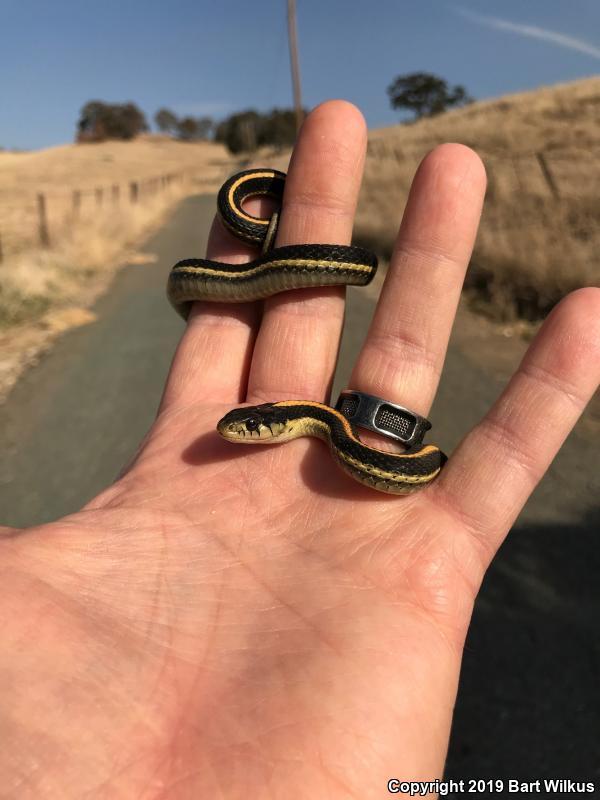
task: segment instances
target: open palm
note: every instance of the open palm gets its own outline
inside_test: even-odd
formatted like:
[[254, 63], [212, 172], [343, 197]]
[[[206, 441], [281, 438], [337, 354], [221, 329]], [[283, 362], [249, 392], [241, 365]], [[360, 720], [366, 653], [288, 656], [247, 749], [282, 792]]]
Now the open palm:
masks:
[[[388, 779], [431, 780], [442, 775], [465, 635], [481, 578], [499, 544], [597, 385], [600, 368], [600, 292], [589, 288], [569, 296], [551, 314], [500, 400], [458, 448], [433, 486], [408, 497], [385, 496], [356, 484], [336, 468], [321, 443], [302, 439], [280, 447], [237, 448], [218, 439], [214, 423], [235, 404], [294, 398], [326, 401], [336, 361], [343, 314], [342, 290], [320, 290], [281, 294], [260, 305], [196, 307], [178, 349], [156, 422], [125, 475], [80, 512], [50, 525], [24, 531], [4, 530], [3, 553], [0, 782], [10, 797], [39, 798], [386, 798]], [[476, 232], [485, 185], [484, 169], [474, 153], [458, 144], [434, 149], [417, 173], [373, 324], [352, 375], [351, 386], [427, 414], [435, 392], [463, 278]], [[351, 105], [333, 101], [317, 108], [305, 122], [289, 171], [278, 243], [349, 243], [365, 151], [365, 122]], [[249, 253], [214, 223], [209, 257], [248, 259]]]

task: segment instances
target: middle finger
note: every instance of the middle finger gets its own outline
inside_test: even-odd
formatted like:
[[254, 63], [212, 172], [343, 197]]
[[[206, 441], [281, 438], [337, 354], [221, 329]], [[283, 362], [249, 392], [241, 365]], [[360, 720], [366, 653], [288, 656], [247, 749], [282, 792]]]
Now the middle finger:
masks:
[[[343, 101], [330, 101], [316, 108], [305, 120], [289, 169], [276, 246], [311, 243], [348, 244], [351, 238], [354, 216], [362, 174], [366, 145], [366, 129], [363, 117], [355, 107]], [[253, 403], [284, 399], [324, 400], [326, 396], [335, 367], [344, 312], [344, 289], [336, 287], [318, 289], [302, 289], [282, 293], [265, 301], [263, 320], [255, 345], [249, 379], [247, 401]]]

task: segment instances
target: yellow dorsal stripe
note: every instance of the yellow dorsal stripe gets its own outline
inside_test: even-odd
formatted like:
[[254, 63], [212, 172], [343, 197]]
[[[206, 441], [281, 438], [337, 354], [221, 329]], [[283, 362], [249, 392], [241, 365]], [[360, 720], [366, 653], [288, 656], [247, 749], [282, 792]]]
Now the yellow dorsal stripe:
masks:
[[285, 259], [265, 262], [251, 269], [244, 270], [236, 273], [218, 269], [208, 266], [177, 266], [173, 268], [172, 274], [178, 274], [182, 273], [198, 275], [208, 275], [236, 280], [244, 279], [258, 274], [272, 268], [297, 267], [308, 269], [326, 268], [330, 267], [364, 273], [372, 272], [373, 268], [369, 265], [359, 264], [350, 262], [330, 261], [324, 261], [316, 259], [299, 259]]
[[289, 400], [287, 401], [282, 401], [272, 404], [276, 407], [283, 407], [306, 406], [318, 408], [327, 412], [338, 418], [343, 425], [346, 432], [352, 440], [368, 448], [392, 457], [398, 457], [402, 459], [419, 458], [433, 452], [437, 452], [439, 448], [434, 445], [424, 445], [422, 449], [415, 453], [406, 454], [380, 450], [377, 448], [367, 445], [355, 436], [350, 423], [345, 416], [335, 409], [324, 404], [312, 401]]
[[234, 201], [234, 194], [236, 190], [240, 185], [249, 180], [253, 180], [257, 178], [270, 178], [275, 177], [275, 171], [265, 171], [263, 172], [256, 172], [245, 175], [239, 178], [231, 185], [228, 195], [228, 201], [230, 208], [234, 210], [236, 214], [247, 221], [257, 224], [267, 226], [271, 220], [265, 220], [248, 215], [242, 210], [241, 206], [237, 206]]
[[[438, 467], [431, 473], [424, 475], [409, 475], [401, 473], [387, 471], [377, 467], [374, 472], [378, 477], [387, 480], [400, 483], [407, 483], [411, 484], [428, 483], [442, 470]], [[336, 451], [343, 460], [360, 470], [364, 470], [364, 464], [336, 448]]]

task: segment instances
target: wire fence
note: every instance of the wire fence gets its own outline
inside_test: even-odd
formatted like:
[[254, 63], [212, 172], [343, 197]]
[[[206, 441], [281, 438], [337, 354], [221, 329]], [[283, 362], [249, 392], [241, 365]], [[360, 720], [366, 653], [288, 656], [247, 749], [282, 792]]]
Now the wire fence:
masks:
[[[32, 248], [51, 249], [72, 226], [83, 225], [102, 214], [136, 207], [198, 176], [189, 172], [175, 172], [118, 183], [110, 183], [84, 188], [54, 188], [33, 194], [28, 202], [21, 204], [0, 201], [0, 264], [11, 256]], [[595, 196], [600, 178], [600, 162], [580, 153], [565, 153], [558, 150], [540, 151], [518, 154], [483, 153], [488, 179], [488, 197], [509, 197], [523, 194], [560, 201]], [[424, 152], [388, 136], [382, 139], [370, 138], [368, 145], [369, 161], [378, 165], [376, 169], [386, 171], [394, 164], [394, 180], [407, 190]]]
[[[539, 150], [523, 153], [482, 153], [488, 177], [488, 193], [508, 194], [517, 192], [544, 197], [551, 197], [555, 200], [595, 195], [600, 177], [600, 161], [590, 158], [588, 153], [576, 151], [568, 153], [560, 150]], [[368, 156], [378, 161], [392, 161], [405, 164], [407, 173], [411, 177], [424, 153], [397, 141], [390, 137], [383, 139], [370, 139], [368, 145]]]
[[62, 238], [65, 232], [78, 225], [83, 225], [105, 213], [119, 213], [126, 206], [133, 208], [176, 188], [180, 189], [184, 182], [195, 179], [197, 175], [191, 172], [174, 172], [137, 180], [95, 186], [84, 189], [79, 188], [36, 192], [25, 204], [0, 204], [0, 264], [11, 256], [33, 248], [51, 249]]

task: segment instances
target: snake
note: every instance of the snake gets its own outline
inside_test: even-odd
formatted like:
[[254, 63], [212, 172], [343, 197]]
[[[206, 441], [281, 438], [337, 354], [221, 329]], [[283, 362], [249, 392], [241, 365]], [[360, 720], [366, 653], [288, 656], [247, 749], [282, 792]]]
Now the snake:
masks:
[[[217, 214], [223, 226], [238, 239], [260, 250], [256, 258], [240, 265], [199, 258], [184, 259], [175, 264], [168, 277], [167, 296], [174, 309], [186, 320], [194, 302], [240, 303], [260, 300], [291, 289], [340, 285], [366, 286], [373, 278], [377, 269], [377, 257], [371, 251], [355, 245], [307, 244], [274, 247], [286, 177], [285, 173], [267, 167], [243, 170], [229, 178], [220, 189], [217, 198]], [[247, 444], [275, 444], [306, 436], [317, 437], [328, 445], [332, 458], [345, 473], [363, 485], [386, 493], [404, 495], [429, 485], [441, 471], [447, 458], [436, 445], [419, 443], [401, 452], [389, 452], [363, 443], [355, 426], [338, 410], [321, 403], [306, 400], [286, 400], [232, 409], [217, 424], [217, 431], [226, 441]], [[243, 208], [247, 199], [265, 195], [275, 203], [276, 209], [269, 218], [255, 217]]]

